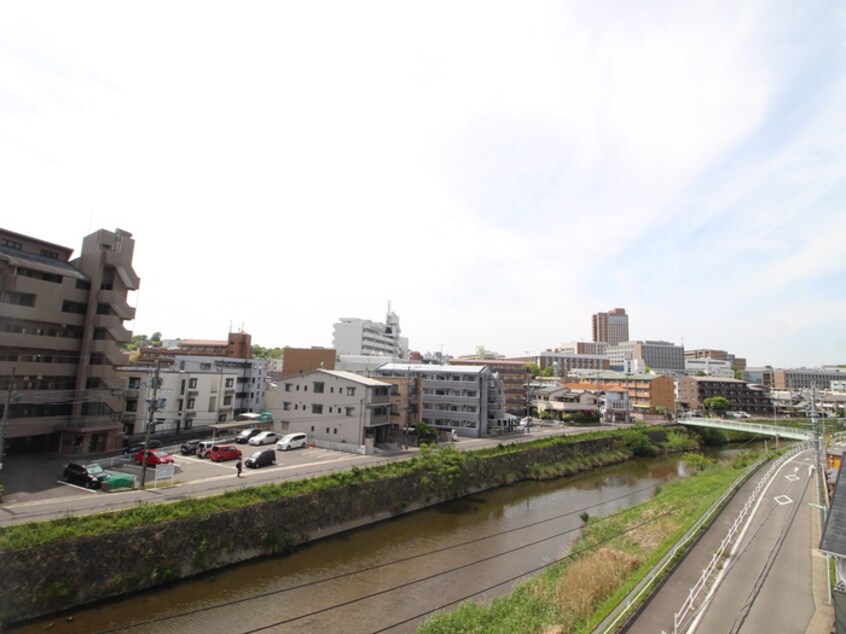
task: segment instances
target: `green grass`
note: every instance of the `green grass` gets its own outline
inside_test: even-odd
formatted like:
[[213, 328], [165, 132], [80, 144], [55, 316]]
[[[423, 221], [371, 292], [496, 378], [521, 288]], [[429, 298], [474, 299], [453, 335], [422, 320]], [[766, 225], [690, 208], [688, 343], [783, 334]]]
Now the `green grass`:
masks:
[[718, 497], [743, 471], [745, 461], [735, 461], [665, 484], [658, 495], [650, 501], [609, 516], [589, 520], [580, 538], [567, 555], [533, 579], [518, 586], [510, 594], [497, 598], [487, 605], [467, 603], [452, 611], [431, 617], [417, 631], [423, 634], [444, 634], [456, 632], [550, 634], [592, 631], [679, 540]]
[[557, 436], [525, 442], [505, 443], [475, 451], [459, 452], [450, 446], [421, 450], [418, 455], [410, 459], [367, 468], [353, 468], [305, 479], [229, 490], [220, 495], [174, 502], [152, 504], [142, 503], [130, 509], [107, 513], [73, 516], [0, 528], [0, 551], [19, 549], [84, 537], [108, 534], [150, 525], [194, 517], [205, 517], [219, 512], [306, 495], [324, 490], [417, 473], [421, 475], [421, 484], [433, 494], [438, 495], [461, 485], [461, 470], [463, 466], [486, 457], [521, 452], [532, 448], [564, 444], [574, 444], [587, 440], [619, 437], [620, 431], [604, 430], [571, 436]]

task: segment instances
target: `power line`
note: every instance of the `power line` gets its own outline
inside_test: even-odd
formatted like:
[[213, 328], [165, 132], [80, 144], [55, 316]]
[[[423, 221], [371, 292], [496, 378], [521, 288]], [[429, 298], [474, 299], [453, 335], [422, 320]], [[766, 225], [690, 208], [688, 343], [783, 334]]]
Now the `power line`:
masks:
[[[107, 634], [179, 618], [219, 608], [228, 607], [325, 583], [426, 557], [516, 532], [580, 513], [655, 488], [654, 484], [594, 504], [518, 527], [505, 530], [437, 549], [328, 577], [292, 586], [226, 602], [173, 614], [107, 630], [101, 631], [97, 634]], [[520, 546], [476, 561], [454, 569], [438, 573], [434, 577], [452, 572], [456, 570], [518, 551], [581, 529], [579, 526]], [[642, 503], [628, 507], [624, 510], [635, 509], [661, 497], [657, 496]], [[429, 579], [425, 578], [404, 584], [383, 592], [387, 592]], [[358, 599], [323, 610], [324, 611], [366, 599], [371, 597], [359, 597]], [[605, 521], [614, 517], [616, 513], [596, 519], [597, 522]], [[304, 618], [312, 614], [307, 614], [297, 618]]]

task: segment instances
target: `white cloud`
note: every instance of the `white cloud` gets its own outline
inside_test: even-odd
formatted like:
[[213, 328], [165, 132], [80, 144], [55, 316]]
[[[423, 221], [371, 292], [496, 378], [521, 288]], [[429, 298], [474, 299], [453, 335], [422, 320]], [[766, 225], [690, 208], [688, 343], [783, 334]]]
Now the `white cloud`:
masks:
[[[391, 298], [414, 348], [462, 353], [479, 344], [511, 354], [588, 336], [590, 313], [626, 305], [638, 337], [694, 340], [707, 347], [729, 347], [754, 361], [780, 363], [781, 338], [792, 338], [784, 363], [829, 361], [832, 320], [807, 321], [775, 301], [792, 287], [814, 288], [810, 303], [842, 317], [841, 291], [816, 288], [845, 279], [837, 237], [843, 234], [844, 117], [842, 9], [812, 2], [794, 11], [755, 2], [685, 5], [657, 1], [614, 8], [590, 3], [306, 3], [192, 4], [150, 3], [138, 8], [111, 3], [8, 5], [0, 29], [0, 168], [6, 176], [0, 204], [13, 212], [3, 226], [73, 247], [99, 226], [129, 229], [137, 240], [136, 268], [142, 280], [136, 329], [174, 336], [222, 337], [230, 323], [247, 328], [262, 345], [329, 345], [332, 321], [343, 315], [379, 319]], [[784, 327], [748, 332], [741, 326], [776, 315]], [[730, 297], [733, 307], [717, 307], [713, 297]]]

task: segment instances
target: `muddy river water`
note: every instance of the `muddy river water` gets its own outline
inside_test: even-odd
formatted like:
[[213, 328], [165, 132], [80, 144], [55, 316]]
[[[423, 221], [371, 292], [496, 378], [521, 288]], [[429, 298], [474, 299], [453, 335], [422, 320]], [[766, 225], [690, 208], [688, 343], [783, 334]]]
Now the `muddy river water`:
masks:
[[154, 590], [76, 610], [9, 629], [14, 634], [34, 633], [73, 634], [100, 632], [227, 634], [254, 632], [308, 632], [335, 633], [412, 632], [431, 612], [452, 607], [465, 600], [486, 600], [503, 593], [565, 554], [583, 526], [582, 512], [595, 518], [652, 498], [659, 484], [685, 473], [677, 456], [633, 461], [575, 477], [543, 482], [526, 482], [493, 490], [315, 542], [285, 556], [257, 560]]

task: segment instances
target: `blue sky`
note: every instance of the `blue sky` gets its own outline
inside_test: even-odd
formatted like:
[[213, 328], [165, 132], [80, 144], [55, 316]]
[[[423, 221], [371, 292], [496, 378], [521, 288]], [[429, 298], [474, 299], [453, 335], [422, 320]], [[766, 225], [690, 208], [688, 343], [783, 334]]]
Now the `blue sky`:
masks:
[[464, 355], [480, 345], [511, 356], [590, 337], [590, 314], [620, 306], [629, 311], [631, 336], [728, 350], [755, 365], [798, 366], [846, 363], [846, 81], [846, 6], [837, 2], [600, 3], [596, 2], [472, 2], [144, 3], [11, 3], [0, 6], [0, 198], [4, 228], [76, 248], [90, 230], [122, 228], [134, 234], [140, 288], [134, 332], [174, 337], [219, 339], [242, 326], [260, 345], [331, 346], [332, 323], [342, 316], [382, 320], [390, 299], [413, 349]]

